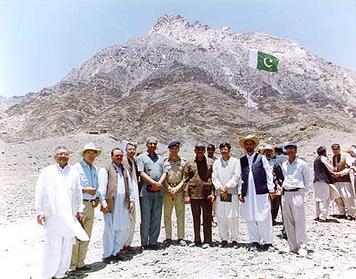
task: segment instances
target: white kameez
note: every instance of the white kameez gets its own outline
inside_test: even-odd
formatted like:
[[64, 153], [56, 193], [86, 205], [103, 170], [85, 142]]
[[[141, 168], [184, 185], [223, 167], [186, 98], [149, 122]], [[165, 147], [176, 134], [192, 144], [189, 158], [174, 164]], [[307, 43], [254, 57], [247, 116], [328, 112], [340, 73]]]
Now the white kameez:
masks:
[[[264, 244], [271, 244], [273, 236], [272, 235], [272, 228], [271, 205], [268, 192], [267, 194], [261, 194], [257, 195], [256, 193], [252, 170], [252, 164], [255, 154], [254, 152], [251, 156], [247, 155], [250, 171], [249, 169], [248, 186], [247, 193], [245, 198], [245, 202], [241, 204], [240, 213], [247, 223], [247, 225], [250, 242], [258, 242]], [[269, 192], [274, 192], [274, 188], [272, 171], [266, 158], [262, 155], [262, 162], [266, 173], [267, 185]]]
[[[215, 213], [217, 218], [218, 227], [221, 240], [228, 240], [237, 241], [238, 235], [238, 227], [239, 207], [239, 203], [237, 193], [237, 188], [240, 181], [240, 165], [239, 160], [231, 156], [226, 162], [222, 158], [215, 160], [213, 167], [212, 181], [216, 190], [217, 199], [216, 200], [216, 209]], [[219, 189], [223, 187], [227, 187], [229, 194], [232, 194], [232, 202], [224, 202], [220, 200], [220, 194]]]
[[73, 244], [75, 243], [75, 237], [83, 241], [88, 241], [89, 239], [87, 235], [76, 218], [76, 214], [83, 211], [82, 198], [82, 193], [77, 178], [69, 165], [62, 169], [58, 164], [46, 167], [42, 171], [36, 184], [36, 195], [35, 204], [38, 215], [45, 215], [45, 221], [44, 227], [46, 231], [42, 268], [41, 274], [41, 278], [49, 278], [53, 277], [60, 278], [64, 277], [65, 273], [69, 269]]
[[[124, 177], [120, 171], [118, 174], [118, 185], [116, 194], [114, 202], [114, 211], [111, 213], [104, 214], [104, 219], [105, 225], [103, 233], [103, 249], [104, 247], [103, 257], [106, 258], [117, 254], [122, 249], [128, 238], [129, 226], [130, 218], [128, 210], [126, 204], [125, 196], [126, 196], [125, 190], [125, 186]], [[100, 168], [98, 173], [99, 187], [99, 192], [103, 187], [107, 187], [108, 181], [108, 176], [107, 172], [104, 168]], [[129, 184], [131, 181], [129, 178]], [[105, 190], [104, 197], [106, 193]]]
[[129, 234], [127, 241], [124, 246], [130, 246], [132, 242], [134, 236], [136, 224], [140, 226], [141, 220], [141, 215], [139, 199], [139, 194], [137, 176], [135, 167], [133, 167], [132, 174], [132, 178], [131, 176], [132, 181], [133, 193], [135, 201], [135, 211], [131, 213], [130, 214]]

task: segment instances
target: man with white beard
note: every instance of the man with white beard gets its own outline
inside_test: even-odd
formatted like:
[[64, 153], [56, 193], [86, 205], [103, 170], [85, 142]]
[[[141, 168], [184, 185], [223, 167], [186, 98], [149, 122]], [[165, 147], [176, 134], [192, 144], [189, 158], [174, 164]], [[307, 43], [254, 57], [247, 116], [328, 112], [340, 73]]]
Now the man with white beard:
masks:
[[256, 153], [255, 150], [259, 143], [259, 139], [254, 136], [250, 135], [239, 140], [240, 146], [245, 149], [246, 155], [240, 158], [242, 184], [241, 185], [238, 192], [241, 205], [241, 216], [246, 220], [248, 233], [251, 244], [251, 250], [256, 250], [257, 248], [261, 248], [265, 250], [272, 246], [272, 241], [273, 237], [272, 230], [271, 204], [270, 202], [269, 193], [274, 194], [274, 188], [272, 171], [265, 156]]
[[41, 274], [41, 278], [63, 278], [68, 270], [70, 265], [72, 249], [76, 237], [82, 241], [88, 241], [89, 238], [78, 221], [82, 221], [83, 215], [82, 190], [79, 183], [78, 178], [72, 168], [68, 163], [69, 159], [69, 153], [66, 147], [61, 146], [55, 149], [55, 159], [56, 163], [45, 168], [41, 172], [36, 185], [35, 200], [35, 205], [37, 213], [37, 222], [45, 227], [46, 235], [42, 267]]
[[103, 242], [104, 250], [103, 257], [105, 262], [109, 262], [120, 257], [119, 253], [124, 246], [129, 236], [130, 217], [130, 213], [133, 213], [135, 203], [130, 175], [127, 169], [123, 165], [123, 151], [118, 148], [114, 148], [111, 152], [111, 157], [112, 161], [104, 168], [100, 168], [98, 175], [100, 199], [101, 199], [101, 210], [104, 214], [104, 218], [105, 226], [103, 234]]
[[237, 246], [238, 232], [239, 202], [238, 201], [238, 186], [240, 182], [240, 164], [238, 159], [230, 156], [231, 145], [228, 143], [222, 143], [219, 147], [221, 154], [221, 158], [215, 160], [213, 166], [212, 181], [216, 191], [216, 212], [218, 228], [222, 242], [221, 243], [221, 247], [227, 247], [230, 238], [233, 246]]

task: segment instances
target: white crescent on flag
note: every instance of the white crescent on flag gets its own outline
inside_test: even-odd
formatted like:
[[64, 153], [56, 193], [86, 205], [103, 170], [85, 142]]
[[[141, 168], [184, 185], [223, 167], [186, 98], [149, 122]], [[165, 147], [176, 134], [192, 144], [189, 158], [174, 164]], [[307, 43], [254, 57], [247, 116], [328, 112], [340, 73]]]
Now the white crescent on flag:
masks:
[[[266, 57], [266, 58], [263, 59], [263, 62], [265, 66], [269, 68], [273, 66], [271, 59]], [[267, 63], [268, 60], [269, 63]]]

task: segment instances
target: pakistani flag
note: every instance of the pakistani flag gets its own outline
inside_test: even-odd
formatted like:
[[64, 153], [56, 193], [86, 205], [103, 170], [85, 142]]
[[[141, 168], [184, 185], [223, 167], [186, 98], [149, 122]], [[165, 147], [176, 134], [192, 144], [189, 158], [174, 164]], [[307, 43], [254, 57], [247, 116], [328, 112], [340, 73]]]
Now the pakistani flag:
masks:
[[279, 62], [278, 58], [277, 58], [270, 54], [265, 53], [261, 51], [254, 50], [250, 50], [249, 53], [249, 66], [255, 68], [269, 72], [277, 72], [278, 70], [278, 62]]

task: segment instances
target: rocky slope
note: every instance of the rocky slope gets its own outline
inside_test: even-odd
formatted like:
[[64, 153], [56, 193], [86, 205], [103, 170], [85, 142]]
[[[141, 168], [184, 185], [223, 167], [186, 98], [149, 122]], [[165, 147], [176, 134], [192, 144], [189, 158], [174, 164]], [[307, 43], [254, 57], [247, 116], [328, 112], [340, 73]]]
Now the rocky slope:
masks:
[[[170, 15], [161, 17], [146, 36], [130, 40], [123, 44], [109, 47], [101, 51], [77, 69], [73, 69], [62, 81], [9, 108], [0, 117], [0, 130], [8, 132], [0, 136], [3, 141], [15, 141], [55, 136], [103, 128], [120, 138], [133, 139], [140, 142], [149, 134], [158, 135], [163, 142], [175, 138], [190, 142], [197, 140], [234, 140], [243, 133], [256, 133], [266, 141], [281, 141], [292, 137], [299, 140], [314, 134], [321, 127], [351, 132], [356, 116], [356, 73], [343, 69], [312, 54], [295, 42], [259, 33], [235, 34], [228, 27], [217, 30], [197, 22], [191, 24], [181, 16]], [[249, 49], [258, 49], [279, 57], [280, 65], [278, 73], [272, 74], [247, 67]]]

